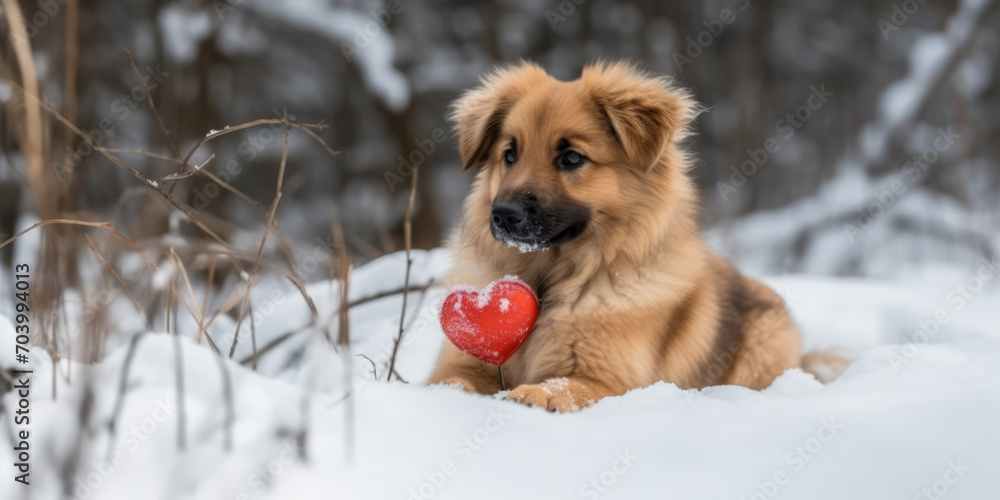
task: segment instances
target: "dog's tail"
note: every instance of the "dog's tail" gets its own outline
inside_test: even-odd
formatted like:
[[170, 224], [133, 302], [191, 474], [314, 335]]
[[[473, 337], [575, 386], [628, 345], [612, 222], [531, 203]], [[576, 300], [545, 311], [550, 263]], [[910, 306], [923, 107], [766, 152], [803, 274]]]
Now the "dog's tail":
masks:
[[806, 372], [811, 374], [821, 382], [826, 384], [838, 378], [846, 369], [850, 363], [850, 356], [846, 351], [839, 349], [823, 349], [821, 350], [813, 350], [803, 355], [801, 359], [801, 369]]

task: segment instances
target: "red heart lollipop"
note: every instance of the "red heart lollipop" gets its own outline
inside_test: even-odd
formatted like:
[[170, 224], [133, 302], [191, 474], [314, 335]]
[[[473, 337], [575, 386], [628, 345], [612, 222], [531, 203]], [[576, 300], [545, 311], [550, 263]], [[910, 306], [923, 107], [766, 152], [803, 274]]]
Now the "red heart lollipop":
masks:
[[505, 276], [502, 280], [493, 282], [480, 292], [469, 286], [457, 287], [448, 295], [443, 305], [440, 318], [442, 329], [453, 344], [463, 351], [479, 359], [500, 366], [519, 348], [531, 332], [538, 314], [537, 299], [529, 285], [513, 276]]

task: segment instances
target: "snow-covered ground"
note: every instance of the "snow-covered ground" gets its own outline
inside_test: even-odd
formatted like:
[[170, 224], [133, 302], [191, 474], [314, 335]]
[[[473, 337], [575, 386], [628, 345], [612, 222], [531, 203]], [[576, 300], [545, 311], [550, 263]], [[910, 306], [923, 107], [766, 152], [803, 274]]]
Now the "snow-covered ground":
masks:
[[[993, 475], [1000, 467], [1000, 313], [1000, 273], [985, 261], [965, 267], [926, 267], [921, 274], [893, 281], [786, 276], [763, 278], [785, 297], [805, 333], [805, 347], [844, 347], [857, 359], [842, 377], [825, 387], [800, 370], [789, 371], [761, 393], [729, 385], [688, 392], [664, 382], [607, 400], [576, 414], [552, 414], [489, 397], [468, 395], [450, 387], [423, 387], [443, 338], [435, 316], [445, 291], [440, 285], [413, 292], [397, 369], [409, 384], [381, 382], [399, 320], [400, 295], [391, 295], [351, 308], [352, 354], [346, 358], [326, 347], [318, 331], [306, 328], [263, 357], [257, 369], [225, 360], [234, 402], [234, 420], [229, 428], [218, 356], [204, 344], [153, 332], [138, 342], [114, 439], [108, 430], [117, 400], [128, 342], [119, 342], [103, 363], [90, 368], [61, 361], [53, 400], [53, 369], [37, 347], [33, 354], [30, 488], [14, 482], [11, 408], [19, 403], [13, 393], [6, 394], [0, 444], [0, 499], [95, 498], [232, 499], [349, 498], [676, 498], [683, 499], [1000, 498], [1000, 488]], [[275, 305], [257, 321], [258, 346], [308, 324], [307, 308], [292, 290], [263, 286], [255, 292], [255, 304]], [[405, 259], [394, 253], [355, 270], [350, 297], [355, 300], [399, 287]], [[415, 253], [413, 281], [418, 288], [445, 272], [448, 256], [436, 251]], [[336, 330], [336, 285], [324, 281], [309, 286], [324, 322]], [[11, 367], [15, 332], [9, 319], [0, 316], [0, 365]], [[81, 407], [88, 379], [94, 399], [84, 432], [80, 432]], [[175, 369], [179, 345], [183, 369], [183, 404], [179, 404]], [[352, 371], [353, 396], [345, 401], [344, 369]], [[236, 360], [249, 354], [249, 342], [240, 341]], [[360, 353], [375, 361], [380, 381], [372, 381], [372, 366]], [[63, 486], [75, 456], [73, 484]], [[231, 429], [232, 451], [225, 451], [226, 429]], [[295, 443], [305, 424], [305, 449]], [[186, 447], [177, 447], [181, 427]]]

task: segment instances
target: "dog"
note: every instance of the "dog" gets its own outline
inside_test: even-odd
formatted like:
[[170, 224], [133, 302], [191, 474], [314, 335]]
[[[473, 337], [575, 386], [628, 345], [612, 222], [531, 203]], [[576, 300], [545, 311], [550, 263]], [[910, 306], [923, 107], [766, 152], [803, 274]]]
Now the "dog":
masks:
[[[482, 287], [507, 275], [517, 275], [537, 292], [540, 310], [533, 332], [503, 366], [508, 399], [553, 411], [567, 412], [582, 409], [604, 398], [663, 381], [688, 389], [728, 383], [762, 390], [787, 369], [826, 365], [814, 371], [829, 379], [846, 364], [840, 359], [822, 354], [800, 357], [800, 333], [779, 295], [760, 282], [745, 276], [707, 248], [700, 235], [698, 194], [689, 174], [693, 159], [681, 146], [699, 109], [690, 94], [667, 79], [640, 72], [632, 63], [602, 61], [585, 67], [577, 81], [555, 80], [536, 64], [526, 62], [494, 71], [455, 102], [449, 115], [457, 130], [462, 170], [479, 169], [463, 205], [461, 222], [449, 245], [457, 257], [447, 282]], [[502, 390], [496, 368], [446, 343], [428, 383], [456, 385], [471, 393], [494, 394]]]

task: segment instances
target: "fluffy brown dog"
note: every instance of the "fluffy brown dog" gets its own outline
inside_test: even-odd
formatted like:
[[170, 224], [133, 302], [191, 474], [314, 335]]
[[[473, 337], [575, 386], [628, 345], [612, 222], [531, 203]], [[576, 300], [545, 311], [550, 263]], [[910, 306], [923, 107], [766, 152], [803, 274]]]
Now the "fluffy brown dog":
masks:
[[[585, 68], [577, 81], [557, 81], [535, 64], [525, 63], [495, 72], [455, 103], [452, 118], [457, 126], [464, 169], [481, 168], [463, 207], [463, 219], [452, 246], [458, 257], [449, 283], [482, 286], [512, 273], [535, 288], [541, 304], [534, 332], [504, 365], [505, 381], [512, 389], [506, 398], [552, 410], [568, 411], [663, 380], [687, 389], [730, 383], [761, 390], [787, 369], [800, 366], [799, 333], [778, 296], [766, 286], [741, 274], [707, 249], [699, 234], [697, 192], [687, 173], [692, 162], [679, 145], [697, 111], [689, 95], [661, 78], [650, 77], [623, 63], [599, 63]], [[447, 343], [429, 383], [461, 384], [469, 392], [492, 394], [501, 390], [496, 368], [466, 354]]]

